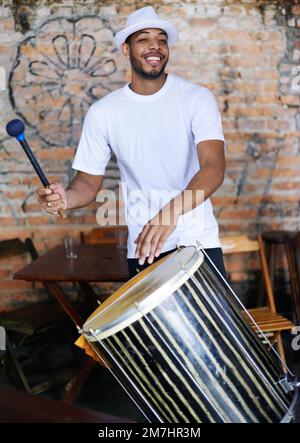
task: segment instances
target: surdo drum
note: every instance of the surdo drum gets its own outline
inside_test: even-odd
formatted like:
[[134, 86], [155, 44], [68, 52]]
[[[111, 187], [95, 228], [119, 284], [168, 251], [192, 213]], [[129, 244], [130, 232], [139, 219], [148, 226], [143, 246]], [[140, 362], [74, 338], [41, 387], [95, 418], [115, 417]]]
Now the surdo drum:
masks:
[[83, 334], [99, 356], [104, 356], [111, 365], [112, 372], [149, 421], [164, 423], [238, 422], [286, 422], [292, 419], [298, 390], [296, 381], [291, 382], [283, 376], [281, 367], [245, 320], [240, 307], [230, 290], [221, 283], [204, 260], [203, 252], [192, 246], [179, 249], [165, 258], [154, 264], [123, 285], [96, 310], [83, 326]]

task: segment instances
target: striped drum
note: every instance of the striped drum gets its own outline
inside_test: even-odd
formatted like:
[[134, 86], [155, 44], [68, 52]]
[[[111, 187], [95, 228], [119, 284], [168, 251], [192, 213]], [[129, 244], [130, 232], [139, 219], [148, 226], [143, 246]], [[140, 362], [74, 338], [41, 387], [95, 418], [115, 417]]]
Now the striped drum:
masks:
[[244, 319], [239, 306], [231, 292], [222, 285], [203, 259], [203, 253], [193, 246], [180, 249], [145, 270], [118, 289], [84, 324], [83, 334], [98, 354], [103, 355], [110, 363], [114, 374], [145, 415], [149, 421], [167, 423], [237, 422], [271, 422], [290, 421], [292, 414], [290, 405], [294, 403], [295, 395], [279, 383], [281, 368]]

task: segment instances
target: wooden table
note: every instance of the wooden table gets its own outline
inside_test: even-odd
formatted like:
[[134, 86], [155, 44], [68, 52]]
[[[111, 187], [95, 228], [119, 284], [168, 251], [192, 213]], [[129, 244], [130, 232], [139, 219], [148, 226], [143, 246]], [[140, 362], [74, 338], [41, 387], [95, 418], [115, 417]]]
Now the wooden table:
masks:
[[117, 246], [112, 244], [99, 244], [95, 245], [87, 244], [77, 245], [77, 254], [79, 256], [75, 259], [67, 259], [64, 246], [60, 245], [46, 253], [19, 271], [15, 273], [14, 278], [34, 282], [43, 282], [60, 304], [67, 314], [78, 327], [82, 327], [84, 322], [67, 297], [59, 285], [59, 282], [78, 282], [84, 290], [94, 308], [98, 306], [96, 302], [95, 295], [89, 283], [94, 282], [123, 282], [127, 281], [129, 277], [126, 256], [126, 250], [122, 249], [117, 249]]
[[132, 423], [134, 420], [115, 416], [97, 411], [66, 404], [55, 400], [34, 396], [25, 392], [19, 391], [8, 386], [0, 385], [0, 423], [87, 423]]
[[[16, 273], [13, 278], [34, 282], [42, 282], [56, 299], [66, 313], [75, 324], [78, 329], [82, 327], [85, 321], [74, 307], [68, 297], [64, 292], [58, 282], [77, 282], [84, 291], [89, 301], [91, 308], [91, 312], [98, 307], [97, 298], [90, 284], [92, 282], [126, 282], [129, 278], [125, 249], [118, 249], [116, 244], [81, 244], [76, 247], [78, 257], [75, 259], [67, 259], [64, 246], [60, 245], [49, 251]], [[64, 397], [64, 401], [70, 402], [74, 400], [81, 386], [95, 365], [94, 360], [89, 359], [76, 378]]]

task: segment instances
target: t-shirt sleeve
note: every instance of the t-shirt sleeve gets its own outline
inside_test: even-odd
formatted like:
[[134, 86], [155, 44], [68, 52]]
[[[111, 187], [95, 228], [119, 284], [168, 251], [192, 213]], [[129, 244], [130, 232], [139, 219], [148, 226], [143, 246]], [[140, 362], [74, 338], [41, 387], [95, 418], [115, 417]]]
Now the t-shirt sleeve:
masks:
[[106, 167], [111, 157], [111, 150], [108, 141], [107, 131], [104, 116], [102, 119], [99, 111], [97, 117], [95, 109], [92, 106], [88, 111], [85, 117], [78, 148], [71, 168], [94, 175], [104, 175]]
[[192, 104], [192, 112], [191, 121], [192, 129], [195, 145], [202, 141], [209, 140], [223, 140], [225, 143], [222, 127], [221, 117], [216, 100], [213, 94], [207, 88], [201, 88], [194, 97]]

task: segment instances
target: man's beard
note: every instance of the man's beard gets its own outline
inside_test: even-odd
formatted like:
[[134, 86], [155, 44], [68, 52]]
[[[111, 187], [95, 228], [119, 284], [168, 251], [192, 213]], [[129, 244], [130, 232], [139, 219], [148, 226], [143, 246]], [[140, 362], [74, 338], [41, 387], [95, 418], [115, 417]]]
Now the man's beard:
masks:
[[145, 71], [138, 63], [135, 58], [131, 54], [130, 59], [131, 65], [133, 70], [143, 78], [147, 80], [153, 80], [160, 77], [163, 73], [168, 62], [168, 58], [166, 59], [161, 68], [159, 71], [152, 70], [150, 71]]

